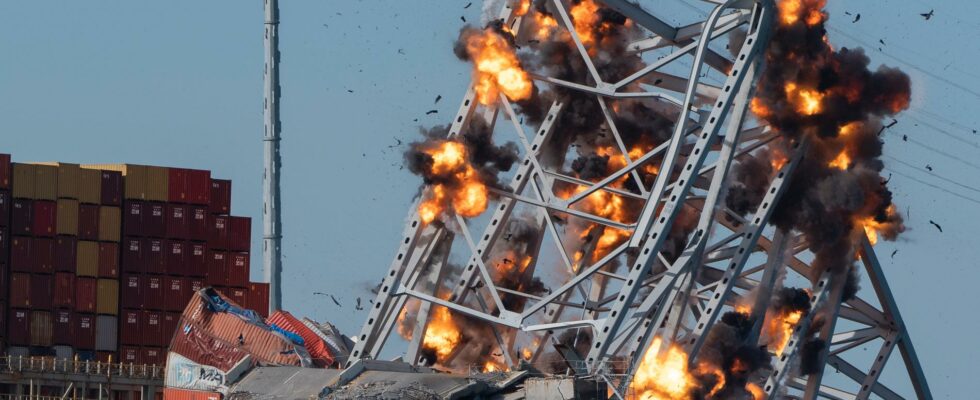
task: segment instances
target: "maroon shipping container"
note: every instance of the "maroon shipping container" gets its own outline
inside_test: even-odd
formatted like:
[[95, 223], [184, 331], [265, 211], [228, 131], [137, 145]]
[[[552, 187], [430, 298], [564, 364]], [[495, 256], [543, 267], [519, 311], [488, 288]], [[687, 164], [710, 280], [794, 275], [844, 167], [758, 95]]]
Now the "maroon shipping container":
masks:
[[76, 277], [75, 286], [75, 311], [83, 313], [96, 313], [97, 285], [97, 279], [89, 277]]
[[7, 328], [6, 320], [8, 319], [6, 303], [0, 301], [0, 334], [6, 336]]
[[24, 237], [14, 236], [11, 242], [10, 261], [11, 270], [17, 272], [29, 272], [33, 269], [34, 263], [33, 259], [34, 255], [32, 248], [33, 239], [29, 237]]
[[53, 237], [56, 233], [57, 207], [57, 203], [53, 201], [47, 201], [35, 200], [32, 205], [32, 232], [34, 236]]
[[30, 345], [30, 314], [29, 310], [21, 309], [11, 309], [7, 321], [7, 344], [11, 346], [26, 346]]
[[208, 286], [225, 286], [228, 279], [228, 258], [227, 253], [219, 251], [209, 251], [209, 258], [206, 277], [205, 281]]
[[232, 182], [228, 180], [211, 179], [211, 186], [210, 211], [213, 214], [226, 215], [230, 213], [231, 207], [231, 196]]
[[168, 204], [166, 207], [166, 237], [172, 239], [189, 239], [189, 221], [191, 216], [189, 212], [189, 206], [177, 204]]
[[141, 364], [140, 359], [140, 348], [136, 346], [120, 346], [119, 353], [119, 362], [126, 364]]
[[229, 217], [227, 216], [211, 216], [209, 224], [209, 234], [208, 243], [210, 248], [217, 249], [226, 250], [228, 242], [228, 232], [230, 228]]
[[188, 222], [188, 239], [196, 241], [207, 241], [209, 238], [209, 219], [208, 208], [205, 206], [189, 206], [187, 224]]
[[202, 243], [188, 243], [189, 249], [185, 257], [186, 262], [184, 270], [187, 276], [198, 277], [202, 277], [206, 276], [209, 256], [206, 244]]
[[52, 309], [53, 301], [53, 290], [54, 284], [52, 275], [48, 275], [32, 274], [30, 278], [31, 287], [30, 290], [30, 306], [32, 310], [48, 310]]
[[52, 304], [54, 308], [72, 308], [75, 302], [75, 275], [71, 273], [59, 272], [54, 275], [54, 288]]
[[191, 293], [189, 283], [186, 278], [176, 277], [169, 277], [165, 279], [166, 287], [166, 305], [165, 309], [168, 311], [182, 311], [186, 305], [190, 298]]
[[143, 297], [143, 307], [152, 310], [161, 310], [165, 308], [163, 277], [159, 276], [145, 275], [142, 278], [142, 288], [141, 293]]
[[9, 190], [11, 187], [11, 177], [12, 173], [11, 156], [8, 154], [0, 154], [0, 189]]
[[31, 287], [31, 279], [30, 274], [15, 272], [10, 274], [10, 307], [15, 308], [31, 308], [31, 299], [30, 295]]
[[210, 203], [211, 187], [210, 171], [170, 168], [169, 183], [169, 201], [176, 203], [208, 205]]
[[165, 241], [166, 265], [166, 274], [184, 276], [188, 274], [187, 269], [187, 262], [186, 260], [188, 243], [177, 240], [170, 240]]
[[122, 246], [121, 267], [121, 271], [126, 272], [140, 273], [143, 272], [144, 263], [143, 258], [143, 241], [140, 239], [132, 237], [128, 237], [123, 240]]
[[78, 238], [82, 240], [96, 241], [99, 240], [99, 229], [100, 207], [96, 205], [81, 204], [79, 205], [78, 228]]
[[43, 274], [50, 274], [54, 272], [55, 256], [55, 239], [45, 238], [33, 238], [32, 248], [34, 253], [33, 261], [35, 261], [31, 272]]
[[143, 341], [143, 345], [158, 346], [166, 345], [162, 327], [163, 320], [160, 312], [147, 310], [143, 312], [141, 320]]
[[119, 246], [117, 243], [107, 242], [99, 243], [99, 278], [119, 278]]
[[33, 204], [31, 200], [19, 199], [13, 199], [11, 205], [11, 233], [14, 235], [31, 235], [33, 228]]
[[53, 329], [52, 342], [56, 345], [66, 345], [71, 346], [75, 342], [74, 333], [74, 324], [73, 313], [69, 310], [58, 310], [53, 313]]
[[228, 250], [243, 252], [250, 250], [251, 228], [251, 218], [245, 217], [230, 217], [227, 241]]
[[225, 288], [225, 294], [233, 300], [237, 304], [240, 306], [244, 306], [246, 299], [246, 289], [242, 288], [234, 287], [229, 288]]
[[0, 227], [0, 262], [6, 263], [10, 248], [10, 241], [11, 241], [9, 233], [6, 227]]
[[253, 310], [257, 312], [262, 316], [266, 318], [268, 317], [269, 303], [269, 284], [267, 283], [250, 282], [246, 294], [246, 302], [245, 307]]
[[11, 193], [5, 189], [1, 189], [0, 192], [0, 226], [9, 226], [10, 222], [11, 203], [12, 199]]
[[119, 343], [125, 345], [139, 345], [144, 342], [142, 332], [142, 319], [143, 313], [141, 310], [125, 309], [121, 312], [120, 320]]
[[146, 210], [145, 203], [140, 201], [126, 201], [123, 211], [123, 222], [122, 230], [125, 235], [130, 236], [135, 236], [139, 237], [144, 236], [144, 226], [143, 221]]
[[166, 358], [164, 349], [159, 347], [142, 347], [142, 364], [164, 366]]
[[96, 332], [95, 334], [95, 315], [78, 313], [76, 312], [73, 317], [73, 332], [75, 340], [73, 344], [76, 350], [93, 350], [95, 347]]
[[163, 322], [162, 320], [161, 329], [163, 336], [165, 340], [165, 346], [169, 347], [171, 341], [173, 336], [177, 329], [179, 324], [180, 312], [167, 312], [162, 314]]
[[123, 178], [121, 172], [117, 171], [102, 171], [101, 186], [101, 199], [102, 205], [113, 206], [120, 207], [123, 197], [123, 185], [122, 187]]
[[143, 307], [142, 284], [140, 275], [134, 274], [123, 274], [122, 277], [120, 287], [120, 304], [122, 308], [127, 308], [138, 309]]
[[144, 239], [142, 247], [143, 253], [143, 272], [151, 274], [166, 274], [166, 260], [163, 241], [162, 239], [154, 239]]
[[191, 293], [191, 297], [193, 297], [193, 294], [199, 291], [205, 287], [205, 282], [203, 279], [191, 278], [188, 280], [189, 284]]
[[77, 241], [74, 237], [66, 236], [58, 236], [55, 240], [55, 255], [54, 270], [57, 272], [68, 272], [73, 273], [76, 271], [77, 257]]
[[250, 267], [250, 258], [249, 253], [231, 253], [227, 265], [228, 274], [227, 275], [227, 285], [234, 287], [246, 287], [249, 281]]
[[162, 238], [166, 236], [166, 204], [159, 202], [151, 202], [144, 208], [143, 221], [143, 232], [146, 237]]

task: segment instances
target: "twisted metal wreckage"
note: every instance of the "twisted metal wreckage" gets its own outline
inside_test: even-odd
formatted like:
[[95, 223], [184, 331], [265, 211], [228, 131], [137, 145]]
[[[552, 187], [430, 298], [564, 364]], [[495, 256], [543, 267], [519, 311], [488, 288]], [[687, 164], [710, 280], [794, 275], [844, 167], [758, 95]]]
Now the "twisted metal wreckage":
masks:
[[[676, 28], [627, 0], [602, 0], [601, 5], [622, 15], [645, 36], [628, 43], [627, 52], [636, 55], [655, 54], [655, 61], [619, 80], [606, 82], [589, 49], [569, 4], [552, 0], [534, 3], [564, 32], [573, 52], [589, 70], [585, 82], [574, 82], [533, 70], [529, 75], [539, 87], [551, 87], [590, 98], [599, 105], [603, 137], [620, 163], [595, 179], [569, 174], [565, 158], [573, 145], [555, 129], [570, 105], [567, 97], [555, 96], [538, 126], [527, 126], [519, 115], [520, 104], [501, 92], [483, 100], [478, 77], [467, 91], [447, 133], [450, 140], [463, 134], [478, 120], [490, 131], [514, 130], [521, 154], [507, 184], [489, 185], [490, 211], [476, 217], [449, 210], [441, 219], [411, 211], [396, 255], [383, 281], [350, 358], [378, 358], [393, 331], [408, 318], [405, 362], [451, 364], [461, 348], [426, 356], [427, 330], [448, 314], [484, 325], [492, 343], [491, 368], [514, 369], [541, 361], [561, 333], [570, 332], [589, 347], [561, 351], [569, 373], [607, 383], [614, 398], [637, 392], [645, 360], [664, 361], [671, 354], [681, 350], [685, 368], [693, 371], [704, 365], [712, 332], [732, 310], [746, 315], [745, 342], [757, 348], [778, 339], [780, 347], [769, 346], [770, 361], [745, 379], [749, 393], [768, 399], [794, 392], [803, 398], [864, 399], [873, 394], [886, 399], [905, 398], [877, 381], [894, 348], [899, 350], [916, 398], [929, 399], [931, 395], [911, 341], [872, 246], [873, 233], [856, 235], [851, 261], [862, 265], [868, 289], [846, 299], [848, 275], [814, 267], [811, 237], [795, 230], [778, 228], [770, 220], [811, 144], [809, 135], [785, 136], [748, 112], [766, 64], [766, 52], [781, 10], [774, 0], [704, 0], [713, 8], [705, 20]], [[641, 151], [630, 151], [616, 122], [614, 101], [640, 101], [670, 119], [669, 139]], [[733, 211], [726, 201], [739, 161], [761, 152], [784, 155], [773, 163], [764, 194], [746, 213]], [[806, 281], [805, 311], [784, 323], [785, 337], [775, 339], [769, 330], [774, 298], [785, 281]], [[524, 2], [509, 2], [499, 14], [499, 29], [520, 39], [541, 28], [541, 17]], [[521, 262], [521, 277], [546, 276], [557, 280], [548, 291], [501, 283], [498, 267]], [[622, 220], [582, 205], [597, 196], [610, 196], [635, 205], [636, 219]], [[500, 250], [517, 224], [534, 226], [534, 235], [513, 258], [501, 261]], [[871, 343], [879, 349], [870, 366], [861, 369], [845, 359], [851, 351]], [[823, 378], [827, 365], [851, 381], [851, 391], [830, 386]], [[817, 341], [818, 365], [802, 372], [799, 360], [808, 344]], [[452, 276], [449, 254], [468, 254], [468, 262]], [[707, 387], [714, 393], [737, 373], [722, 372]], [[716, 49], [724, 38], [734, 45], [731, 57]], [[710, 74], [724, 78], [720, 86], [706, 81]], [[587, 228], [567, 234], [573, 222]], [[603, 242], [612, 231], [616, 240]], [[472, 233], [483, 224], [481, 236]]]

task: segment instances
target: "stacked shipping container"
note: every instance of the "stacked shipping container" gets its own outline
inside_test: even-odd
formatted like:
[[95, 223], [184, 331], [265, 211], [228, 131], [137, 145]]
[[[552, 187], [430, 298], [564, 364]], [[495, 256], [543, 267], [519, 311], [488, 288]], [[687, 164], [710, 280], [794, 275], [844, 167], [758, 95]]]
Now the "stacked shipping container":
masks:
[[267, 313], [268, 285], [249, 282], [250, 219], [230, 216], [231, 181], [212, 180], [208, 171], [121, 164], [78, 165], [61, 163], [11, 164], [8, 155], [0, 155], [0, 310], [0, 333], [12, 351], [42, 355], [70, 356], [74, 351], [84, 358], [95, 357], [139, 363], [162, 364], [180, 314], [195, 291], [207, 285], [216, 286], [239, 304]]

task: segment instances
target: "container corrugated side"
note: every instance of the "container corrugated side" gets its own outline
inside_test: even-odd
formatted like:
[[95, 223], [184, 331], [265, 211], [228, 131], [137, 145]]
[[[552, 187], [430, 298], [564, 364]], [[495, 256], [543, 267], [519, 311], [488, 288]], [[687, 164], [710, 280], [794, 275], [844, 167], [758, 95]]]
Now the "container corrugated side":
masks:
[[99, 270], [99, 249], [98, 242], [88, 241], [78, 241], [76, 253], [77, 254], [76, 269], [76, 275], [87, 277], [97, 277]]
[[121, 173], [117, 171], [107, 171], [99, 170], [101, 175], [101, 204], [107, 206], [112, 206], [119, 207], [122, 205], [123, 195], [123, 178]]
[[89, 169], [80, 169], [79, 176], [78, 199], [81, 203], [86, 204], [98, 205], [102, 203], [102, 171]]
[[80, 204], [78, 208], [78, 237], [82, 240], [99, 240], [100, 205]]
[[12, 197], [10, 191], [3, 189], [5, 190], [0, 190], [0, 226], [4, 227], [9, 226], [11, 217]]
[[81, 175], [81, 167], [77, 164], [54, 162], [38, 162], [33, 164], [43, 167], [50, 167], [55, 169], [56, 173], [56, 197], [60, 199], [78, 199], [80, 189], [82, 184]]
[[100, 241], [119, 242], [121, 238], [121, 210], [119, 207], [109, 206], [102, 206], [99, 210], [99, 232], [98, 237]]
[[56, 201], [42, 200], [34, 200], [32, 206], [32, 226], [31, 231], [34, 236], [51, 237], [55, 236], [56, 232], [57, 209], [57, 205]]
[[0, 154], [0, 189], [9, 190], [10, 188], [12, 176], [12, 171], [11, 158], [10, 154]]
[[146, 199], [152, 201], [165, 202], [169, 201], [169, 188], [170, 190], [169, 179], [170, 175], [169, 168], [164, 167], [148, 166], [146, 167], [147, 181], [147, 188]]
[[30, 164], [16, 163], [12, 163], [12, 193], [14, 198], [29, 199], [34, 199], [36, 195], [35, 176], [35, 166]]
[[212, 179], [211, 182], [210, 210], [212, 214], [226, 215], [230, 213], [231, 209], [231, 199], [232, 183], [230, 180]]
[[231, 343], [219, 340], [203, 330], [188, 324], [184, 318], [180, 317], [177, 327], [169, 346], [171, 352], [178, 354], [198, 364], [211, 366], [223, 370], [230, 370], [248, 357], [248, 353], [243, 349], [238, 348], [237, 342]]
[[7, 344], [11, 346], [26, 346], [30, 345], [31, 333], [31, 322], [30, 311], [26, 309], [21, 309], [11, 308], [8, 314], [6, 336]]
[[58, 167], [46, 165], [35, 165], [34, 169], [35, 173], [35, 199], [55, 201], [58, 197]]
[[116, 316], [100, 315], [96, 317], [96, 337], [95, 350], [100, 351], [115, 352], [118, 348], [118, 324]]
[[119, 284], [118, 280], [110, 279], [98, 279], [97, 296], [97, 313], [103, 315], [117, 315], [119, 308]]
[[52, 306], [56, 308], [70, 308], [74, 305], [75, 299], [75, 277], [73, 273], [57, 272], [54, 276], [54, 285]]
[[192, 390], [166, 387], [164, 389], [163, 400], [222, 400], [222, 394], [213, 392], [198, 391]]
[[30, 346], [36, 346], [49, 347], [52, 345], [53, 331], [53, 323], [51, 313], [47, 311], [30, 311]]
[[77, 256], [77, 241], [74, 237], [60, 236], [55, 239], [55, 263], [54, 268], [56, 272], [66, 272], [74, 274], [76, 270]]
[[94, 350], [96, 334], [95, 330], [96, 324], [96, 316], [92, 314], [85, 314], [76, 312], [73, 316], [73, 332], [75, 340], [74, 340], [73, 344], [76, 350], [85, 350], [89, 351]]
[[53, 312], [53, 333], [52, 340], [53, 344], [57, 345], [72, 346], [74, 342], [74, 323], [73, 312], [69, 310], [57, 310]]
[[75, 288], [76, 297], [75, 298], [75, 311], [86, 313], [96, 313], [96, 303], [98, 288], [97, 279], [88, 277], [76, 277]]
[[68, 199], [57, 199], [57, 206], [56, 235], [78, 236], [79, 232], [79, 204], [78, 200]]
[[143, 200], [147, 198], [147, 167], [142, 165], [130, 164], [84, 164], [83, 168], [95, 169], [121, 172], [123, 179], [123, 197], [126, 199], [136, 199]]
[[55, 239], [47, 238], [33, 238], [32, 249], [34, 253], [33, 259], [34, 263], [31, 272], [42, 274], [49, 274], [54, 272], [55, 256]]

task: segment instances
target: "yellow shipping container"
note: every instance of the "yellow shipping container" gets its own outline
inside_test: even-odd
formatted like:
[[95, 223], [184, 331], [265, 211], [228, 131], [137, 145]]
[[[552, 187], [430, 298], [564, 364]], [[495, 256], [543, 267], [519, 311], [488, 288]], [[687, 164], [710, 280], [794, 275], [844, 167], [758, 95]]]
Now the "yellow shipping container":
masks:
[[47, 165], [35, 165], [35, 199], [55, 201], [58, 197], [58, 167]]
[[97, 298], [96, 305], [97, 313], [101, 315], [118, 315], [118, 308], [119, 289], [117, 280], [109, 279], [99, 279], [97, 285]]
[[151, 166], [147, 168], [147, 193], [146, 200], [155, 201], [165, 202], [169, 201], [169, 168], [163, 167], [155, 167]]
[[56, 233], [59, 235], [63, 235], [78, 236], [79, 204], [77, 200], [69, 199], [59, 199], [57, 202], [56, 229]]
[[30, 164], [14, 163], [13, 166], [13, 197], [17, 198], [34, 199], [36, 194], [35, 185], [35, 166]]
[[148, 179], [147, 166], [132, 164], [87, 164], [82, 166], [83, 168], [92, 169], [116, 171], [121, 172], [124, 177], [124, 199], [148, 200]]
[[103, 206], [99, 210], [99, 233], [98, 237], [100, 241], [115, 242], [119, 242], [121, 233], [121, 210], [119, 207]]
[[102, 191], [101, 184], [102, 182], [100, 170], [80, 169], [80, 181], [78, 199], [81, 203], [90, 204], [100, 204], [101, 202]]
[[78, 241], [77, 245], [76, 256], [77, 265], [76, 268], [76, 275], [78, 276], [97, 277], [98, 273], [99, 259], [99, 247], [97, 242], [89, 241]]

